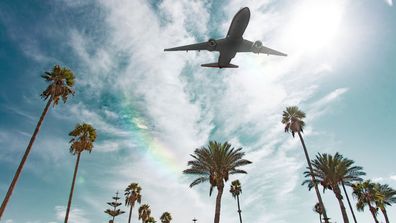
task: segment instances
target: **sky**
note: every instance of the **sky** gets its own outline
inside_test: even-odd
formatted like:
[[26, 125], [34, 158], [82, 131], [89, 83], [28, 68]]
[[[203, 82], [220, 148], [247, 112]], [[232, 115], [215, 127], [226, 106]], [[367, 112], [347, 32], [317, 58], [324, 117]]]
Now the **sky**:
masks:
[[[92, 153], [82, 153], [69, 223], [86, 223], [109, 222], [104, 210], [116, 191], [122, 192], [129, 183], [136, 182], [142, 186], [142, 203], [148, 203], [156, 220], [166, 210], [172, 214], [175, 223], [190, 222], [194, 217], [200, 222], [213, 222], [216, 196], [209, 197], [209, 184], [188, 188], [194, 178], [182, 174], [194, 149], [206, 145], [209, 140], [228, 141], [235, 147], [242, 147], [252, 164], [245, 167], [248, 175], [234, 175], [226, 184], [222, 202], [221, 222], [238, 222], [236, 202], [228, 191], [232, 180], [239, 179], [242, 184], [241, 206], [244, 222], [318, 222], [318, 216], [311, 210], [316, 202], [315, 194], [301, 184], [306, 163], [300, 142], [284, 132], [281, 122], [282, 111], [288, 106], [297, 105], [307, 114], [304, 135], [311, 159], [318, 153], [340, 153], [364, 168], [367, 178], [396, 188], [396, 170], [393, 164], [396, 156], [394, 131], [396, 107], [395, 95], [396, 15], [392, 0], [331, 0], [262, 1], [246, 0], [193, 1], [189, 0], [98, 0], [0, 1], [0, 198], [4, 196], [45, 104], [39, 96], [47, 85], [39, 76], [57, 64], [70, 68], [76, 75], [75, 95], [49, 111], [2, 220], [6, 223], [58, 223], [63, 222], [76, 157], [69, 153], [68, 133], [77, 123], [86, 122], [95, 126], [98, 135]], [[206, 41], [210, 38], [223, 38], [235, 13], [244, 6], [250, 7], [251, 19], [243, 37], [252, 41], [261, 40], [265, 46], [287, 53], [289, 57], [280, 57], [240, 53], [232, 61], [239, 69], [203, 69], [199, 64], [215, 62], [219, 54], [208, 52], [163, 52], [164, 48]], [[330, 190], [323, 194], [328, 216], [335, 222], [343, 222], [336, 198]], [[355, 212], [360, 223], [372, 222], [371, 214], [367, 211]], [[395, 207], [388, 207], [390, 221], [396, 219]], [[118, 217], [118, 222], [127, 222], [127, 213]], [[133, 222], [137, 222], [137, 206], [133, 212]]]

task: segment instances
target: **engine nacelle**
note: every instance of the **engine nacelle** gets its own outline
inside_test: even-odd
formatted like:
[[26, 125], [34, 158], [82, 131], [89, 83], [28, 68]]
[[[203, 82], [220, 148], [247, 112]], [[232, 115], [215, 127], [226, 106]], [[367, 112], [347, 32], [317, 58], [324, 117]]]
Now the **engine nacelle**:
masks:
[[216, 40], [212, 39], [209, 39], [208, 41], [209, 51], [212, 51], [216, 49], [217, 45], [217, 44]]
[[255, 41], [252, 46], [252, 51], [255, 53], [259, 53], [262, 46], [263, 46], [261, 41]]

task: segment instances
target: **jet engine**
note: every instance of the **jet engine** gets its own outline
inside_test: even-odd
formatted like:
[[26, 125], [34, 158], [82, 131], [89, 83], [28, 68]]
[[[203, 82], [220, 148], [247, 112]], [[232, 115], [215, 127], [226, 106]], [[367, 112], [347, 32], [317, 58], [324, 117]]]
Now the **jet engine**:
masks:
[[215, 50], [217, 45], [217, 44], [216, 40], [212, 39], [209, 39], [208, 44], [210, 52], [211, 51]]
[[255, 53], [259, 53], [262, 46], [263, 46], [261, 41], [255, 41], [252, 46], [252, 51]]

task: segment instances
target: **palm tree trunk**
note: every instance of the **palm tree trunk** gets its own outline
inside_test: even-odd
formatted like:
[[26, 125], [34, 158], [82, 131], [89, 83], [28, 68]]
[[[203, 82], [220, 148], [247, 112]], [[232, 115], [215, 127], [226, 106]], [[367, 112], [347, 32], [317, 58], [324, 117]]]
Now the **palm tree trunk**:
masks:
[[220, 221], [220, 215], [221, 203], [221, 199], [223, 192], [224, 185], [223, 184], [217, 187], [218, 191], [218, 193], [216, 199], [216, 205], [215, 214], [214, 223], [219, 223]]
[[131, 203], [130, 207], [130, 211], [129, 214], [128, 223], [132, 222], [131, 221], [131, 215], [133, 206]]
[[[65, 219], [64, 223], [67, 223], [68, 221], [70, 210], [74, 188], [76, 178], [79, 164], [80, 158], [81, 153], [78, 153], [75, 166], [73, 177], [71, 189], [69, 197], [68, 204], [66, 212]], [[114, 222], [114, 217], [113, 220]]]
[[316, 182], [315, 178], [313, 174], [313, 171], [309, 156], [306, 148], [304, 140], [299, 130], [298, 133], [298, 134], [304, 150], [305, 155], [309, 168], [311, 175], [312, 183], [313, 181], [315, 190], [318, 200], [318, 201], [321, 206], [323, 213], [324, 222], [327, 223], [329, 223], [329, 219], [327, 216], [327, 214], [319, 191], [318, 188], [317, 184], [314, 182]]
[[24, 154], [22, 159], [19, 165], [5, 197], [2, 203], [0, 210], [0, 221], [3, 214], [11, 196], [22, 170], [31, 150], [32, 146], [39, 131], [43, 121], [48, 111], [51, 104], [53, 98], [51, 96], [46, 105], [43, 111], [37, 124], [33, 134], [27, 147]]
[[240, 208], [239, 195], [237, 195], [238, 212], [239, 214], [240, 223], [242, 223], [241, 211]]
[[369, 202], [368, 204], [369, 208], [372, 215], [375, 221], [375, 223], [379, 223], [379, 222], [376, 216], [375, 209], [376, 208], [372, 207], [372, 206]]
[[387, 213], [385, 209], [381, 209], [382, 212], [384, 216], [386, 223], [389, 223], [389, 221]]
[[339, 203], [339, 204], [343, 218], [344, 223], [349, 223], [349, 221], [346, 211], [346, 209], [343, 203], [342, 198], [341, 191], [338, 185], [333, 185], [332, 188], [333, 186], [333, 191]]
[[357, 222], [352, 206], [347, 192], [343, 181], [342, 180], [342, 185], [344, 192], [345, 196], [346, 196], [348, 204], [354, 220], [354, 223], [358, 223]]

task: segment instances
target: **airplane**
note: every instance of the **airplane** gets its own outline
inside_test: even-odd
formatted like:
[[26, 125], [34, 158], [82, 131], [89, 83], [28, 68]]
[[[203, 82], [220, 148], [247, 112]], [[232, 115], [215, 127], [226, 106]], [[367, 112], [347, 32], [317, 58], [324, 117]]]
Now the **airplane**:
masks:
[[230, 63], [235, 56], [237, 52], [251, 52], [259, 54], [262, 53], [262, 54], [282, 56], [287, 56], [287, 54], [271, 49], [267, 47], [263, 46], [261, 41], [257, 41], [253, 42], [245, 39], [242, 37], [249, 22], [250, 16], [250, 11], [248, 7], [244, 7], [237, 12], [232, 21], [227, 34], [225, 38], [214, 40], [216, 39], [209, 39], [209, 41], [200, 43], [165, 49], [163, 51], [186, 51], [195, 50], [199, 51], [203, 50], [212, 51], [218, 51], [220, 54], [217, 62], [214, 63], [202, 64], [201, 67], [218, 68], [238, 68], [238, 66]]

